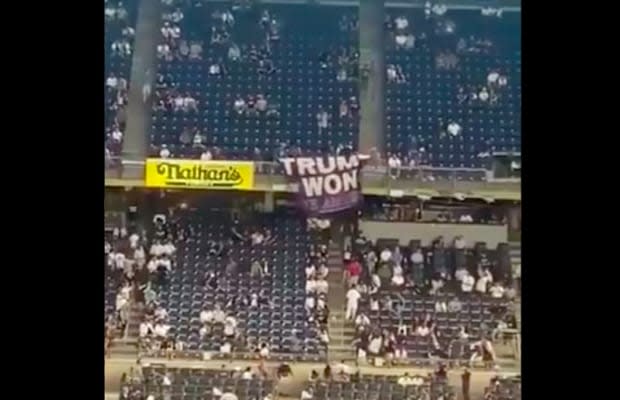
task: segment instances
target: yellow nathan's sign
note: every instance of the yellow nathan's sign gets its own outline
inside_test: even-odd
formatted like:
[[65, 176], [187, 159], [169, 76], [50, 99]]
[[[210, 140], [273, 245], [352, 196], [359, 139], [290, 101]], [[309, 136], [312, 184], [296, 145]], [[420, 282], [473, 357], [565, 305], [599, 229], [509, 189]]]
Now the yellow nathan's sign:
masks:
[[254, 166], [252, 162], [225, 161], [212, 161], [173, 159], [147, 159], [145, 167], [145, 187], [169, 188], [243, 190], [252, 190], [254, 185]]

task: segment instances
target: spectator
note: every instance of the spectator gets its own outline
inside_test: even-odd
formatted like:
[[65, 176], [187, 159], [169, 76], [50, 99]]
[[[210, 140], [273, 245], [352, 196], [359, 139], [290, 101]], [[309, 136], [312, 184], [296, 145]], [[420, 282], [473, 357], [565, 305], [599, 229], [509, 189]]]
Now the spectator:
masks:
[[354, 320], [356, 316], [358, 305], [359, 300], [361, 296], [355, 285], [352, 285], [346, 294], [347, 302], [345, 317], [348, 320]]
[[454, 244], [455, 249], [464, 249], [466, 246], [466, 242], [461, 234], [460, 236], [455, 237]]
[[461, 311], [462, 309], [462, 304], [457, 297], [454, 297], [448, 302], [447, 306], [448, 312], [453, 313], [457, 313]]
[[301, 396], [301, 400], [310, 400], [314, 399], [313, 393], [314, 395], [313, 389], [314, 388], [310, 387], [303, 390], [302, 389]]
[[203, 50], [202, 46], [202, 42], [198, 41], [190, 41], [189, 50], [189, 59], [192, 60], [202, 60], [202, 54]]
[[319, 134], [321, 134], [324, 130], [328, 128], [328, 124], [329, 114], [325, 111], [321, 109], [317, 114], [316, 117], [317, 121], [317, 125]]
[[490, 292], [492, 297], [495, 298], [502, 298], [504, 295], [505, 291], [501, 284], [498, 282], [494, 282], [492, 286], [489, 288], [489, 292]]
[[362, 268], [358, 261], [355, 260], [347, 264], [345, 272], [349, 287], [357, 285], [359, 281], [359, 278], [362, 272]]
[[461, 383], [463, 398], [465, 400], [470, 400], [470, 380], [471, 374], [467, 368], [465, 368], [463, 373], [461, 376]]
[[228, 51], [228, 57], [230, 61], [235, 62], [239, 61], [241, 57], [241, 51], [239, 47], [234, 43], [231, 43], [231, 44]]
[[493, 280], [492, 276], [489, 270], [485, 269], [480, 275], [479, 279], [476, 283], [476, 291], [481, 294], [485, 294], [487, 290], [488, 286]]
[[470, 272], [464, 271], [462, 280], [461, 285], [461, 289], [464, 294], [471, 294], [474, 287], [475, 280], [473, 276], [468, 273]]
[[163, 144], [159, 153], [159, 157], [165, 159], [170, 157], [171, 155], [171, 154], [166, 144]]

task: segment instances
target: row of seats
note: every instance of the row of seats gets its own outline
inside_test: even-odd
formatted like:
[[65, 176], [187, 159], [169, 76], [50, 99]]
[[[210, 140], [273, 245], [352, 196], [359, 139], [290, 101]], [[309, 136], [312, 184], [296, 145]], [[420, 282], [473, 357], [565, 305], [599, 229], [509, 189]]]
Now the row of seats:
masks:
[[[479, 11], [460, 11], [450, 10], [445, 17], [428, 20], [421, 9], [395, 11], [392, 16], [403, 15], [408, 19], [411, 33], [418, 39], [413, 49], [395, 49], [389, 45], [386, 55], [386, 63], [400, 66], [406, 78], [405, 83], [386, 83], [386, 140], [388, 151], [405, 155], [411, 150], [411, 137], [417, 137], [417, 147], [424, 147], [428, 156], [426, 162], [437, 167], [474, 168], [484, 167], [484, 161], [477, 156], [484, 151], [520, 151], [521, 123], [521, 88], [520, 13], [505, 13], [503, 18], [482, 17]], [[458, 99], [459, 89], [468, 94], [474, 90], [477, 94], [487, 83], [487, 76], [493, 70], [507, 77], [507, 86], [498, 91], [498, 102], [494, 105], [477, 105]], [[451, 70], [438, 69], [435, 64], [436, 55], [448, 49], [458, 57], [457, 67]], [[475, 54], [456, 50], [463, 43], [467, 48], [479, 40], [490, 40], [493, 44], [489, 51]], [[455, 29], [451, 36], [439, 35], [435, 32], [439, 21], [454, 21]], [[457, 122], [463, 130], [460, 136], [456, 138], [439, 133], [450, 122]], [[394, 37], [388, 34], [385, 39], [392, 42]]]
[[434, 400], [442, 399], [447, 400], [456, 400], [454, 388], [448, 384], [446, 380], [441, 380], [433, 378], [424, 377], [422, 385], [411, 385], [405, 386], [398, 384], [398, 377], [387, 375], [367, 375], [365, 374], [360, 376], [358, 382], [316, 382], [307, 386], [312, 389], [313, 399], [322, 400], [338, 399], [347, 400], [365, 399], [388, 400], [403, 400], [423, 398]]
[[[255, 345], [267, 343], [271, 352], [291, 354], [300, 345], [303, 352], [315, 358], [325, 353], [325, 346], [320, 343], [303, 306], [305, 297], [305, 281], [304, 268], [312, 242], [301, 219], [296, 216], [276, 215], [262, 216], [255, 225], [267, 228], [276, 239], [272, 244], [253, 245], [247, 242], [236, 241], [226, 247], [228, 255], [221, 257], [209, 253], [213, 242], [226, 242], [232, 238], [231, 228], [233, 224], [228, 214], [215, 212], [189, 212], [182, 216], [179, 222], [183, 228], [194, 233], [176, 242], [176, 262], [165, 286], [159, 292], [159, 302], [169, 312], [170, 335], [186, 343], [188, 351], [218, 351], [225, 340], [220, 329], [214, 330], [201, 341], [198, 332], [201, 326], [199, 319], [200, 312], [206, 309], [214, 309], [217, 303], [224, 308], [230, 302], [255, 294], [262, 296], [273, 303], [273, 308], [266, 305], [253, 309], [242, 306], [229, 307], [225, 310], [237, 319], [239, 329], [247, 340]], [[267, 262], [270, 274], [261, 278], [251, 278], [248, 273], [252, 261]], [[233, 276], [223, 271], [230, 256], [238, 265], [238, 270]], [[205, 275], [213, 271], [217, 277], [217, 288], [205, 286]], [[243, 345], [238, 351], [249, 352]]]
[[[233, 153], [249, 158], [256, 147], [264, 154], [271, 154], [276, 146], [282, 142], [311, 151], [355, 143], [359, 123], [357, 117], [338, 118], [338, 107], [341, 101], [359, 96], [356, 83], [348, 81], [340, 82], [336, 80], [337, 66], [332, 64], [322, 69], [320, 58], [324, 52], [338, 54], [339, 48], [356, 48], [355, 36], [339, 32], [339, 22], [342, 17], [355, 15], [355, 9], [335, 7], [318, 7], [306, 5], [261, 5], [257, 11], [232, 10], [235, 20], [234, 27], [227, 28], [232, 40], [241, 48], [242, 58], [248, 55], [250, 45], [259, 48], [264, 47], [266, 35], [259, 24], [262, 12], [267, 10], [280, 27], [279, 40], [270, 42], [271, 53], [269, 57], [277, 71], [267, 76], [258, 74], [256, 64], [248, 60], [233, 62], [227, 60], [228, 46], [210, 45], [211, 28], [222, 26], [221, 20], [212, 18], [213, 11], [226, 11], [226, 5], [208, 3], [200, 8], [182, 7], [185, 17], [180, 24], [182, 38], [193, 38], [203, 41], [203, 60], [159, 60], [158, 71], [169, 78], [180, 92], [189, 94], [198, 101], [198, 113], [180, 118], [177, 112], [166, 110], [154, 110], [151, 143], [156, 149], [166, 144], [174, 156], [195, 156], [186, 152], [186, 147], [178, 146], [179, 136], [184, 129], [196, 129], [207, 138], [207, 147], [217, 146], [227, 154]], [[233, 110], [233, 102], [239, 96], [245, 98], [261, 94], [280, 112], [278, 117], [254, 116], [239, 116]], [[331, 127], [318, 131], [316, 115], [321, 108], [331, 113]], [[227, 72], [219, 76], [209, 75], [208, 70], [211, 65], [219, 62], [224, 64]]]
[[142, 380], [139, 382], [126, 384], [121, 387], [121, 400], [133, 400], [135, 395], [146, 397], [150, 395], [176, 400], [194, 400], [198, 399], [209, 400], [219, 399], [224, 393], [234, 393], [239, 400], [246, 400], [263, 399], [274, 392], [274, 381], [255, 376], [250, 379], [241, 379], [240, 374], [231, 371], [212, 369], [173, 368], [162, 366], [142, 367]]

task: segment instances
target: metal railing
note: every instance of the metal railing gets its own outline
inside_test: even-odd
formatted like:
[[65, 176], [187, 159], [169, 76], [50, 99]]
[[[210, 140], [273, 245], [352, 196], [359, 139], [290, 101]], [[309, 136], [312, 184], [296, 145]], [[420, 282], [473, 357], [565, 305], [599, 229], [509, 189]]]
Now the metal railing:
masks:
[[[405, 191], [413, 188], [443, 191], [462, 192], [478, 189], [488, 189], [520, 191], [520, 179], [494, 179], [491, 171], [480, 168], [447, 168], [423, 166], [413, 167], [404, 166], [393, 168], [380, 164], [368, 164], [363, 168], [362, 181], [363, 187], [377, 187], [385, 189], [387, 194], [398, 195], [398, 191]], [[257, 187], [273, 190], [281, 190], [292, 191], [296, 188], [289, 184], [285, 178], [283, 168], [279, 162], [255, 161], [255, 183]], [[143, 181], [145, 172], [145, 160], [131, 160], [115, 157], [106, 159], [106, 178], [111, 179], [139, 180]]]

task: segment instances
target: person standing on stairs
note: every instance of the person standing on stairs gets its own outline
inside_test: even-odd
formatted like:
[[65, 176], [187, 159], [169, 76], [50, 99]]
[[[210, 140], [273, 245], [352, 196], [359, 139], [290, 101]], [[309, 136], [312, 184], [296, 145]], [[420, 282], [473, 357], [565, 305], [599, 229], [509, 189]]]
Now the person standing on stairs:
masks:
[[348, 291], [346, 295], [347, 303], [346, 307], [345, 320], [354, 320], [356, 316], [358, 305], [359, 300], [361, 295], [354, 284]]

